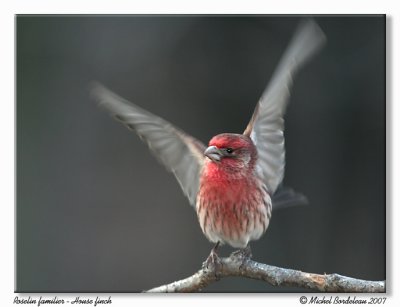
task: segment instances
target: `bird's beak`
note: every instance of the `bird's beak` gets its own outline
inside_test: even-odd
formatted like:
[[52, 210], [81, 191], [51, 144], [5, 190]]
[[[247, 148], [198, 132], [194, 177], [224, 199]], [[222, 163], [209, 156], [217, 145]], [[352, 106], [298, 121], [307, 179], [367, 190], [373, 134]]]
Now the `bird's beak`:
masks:
[[204, 155], [211, 159], [211, 160], [216, 162], [221, 160], [222, 154], [222, 152], [215, 146], [210, 146], [204, 151]]

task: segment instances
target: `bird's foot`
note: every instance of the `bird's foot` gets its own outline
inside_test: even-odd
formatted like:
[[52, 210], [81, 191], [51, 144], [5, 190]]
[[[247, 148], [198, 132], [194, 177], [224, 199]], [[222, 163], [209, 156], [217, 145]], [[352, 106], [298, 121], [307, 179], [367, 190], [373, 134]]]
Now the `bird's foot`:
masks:
[[236, 258], [240, 261], [241, 261], [241, 265], [239, 267], [240, 270], [244, 268], [243, 267], [246, 261], [250, 260], [252, 256], [250, 245], [247, 245], [245, 248], [235, 251], [230, 255]]
[[245, 248], [234, 251], [231, 255], [238, 258], [245, 258], [250, 259], [252, 257], [252, 253], [251, 250], [250, 245], [247, 245]]
[[206, 260], [203, 264], [203, 268], [205, 268], [209, 269], [218, 265], [219, 263], [220, 265], [220, 259], [217, 253], [213, 250], [211, 250], [210, 254]]
[[203, 269], [212, 270], [215, 272], [215, 276], [218, 280], [219, 279], [217, 273], [222, 265], [221, 262], [221, 261], [216, 251], [219, 245], [219, 242], [217, 242], [217, 243], [213, 248], [210, 253], [210, 254], [202, 266]]

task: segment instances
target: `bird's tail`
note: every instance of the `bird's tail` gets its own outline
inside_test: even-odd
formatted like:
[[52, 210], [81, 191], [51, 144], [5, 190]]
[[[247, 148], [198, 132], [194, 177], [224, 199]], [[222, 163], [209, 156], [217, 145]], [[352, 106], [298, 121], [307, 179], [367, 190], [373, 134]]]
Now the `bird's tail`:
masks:
[[304, 206], [309, 204], [308, 200], [306, 196], [300, 193], [294, 191], [292, 188], [286, 187], [281, 184], [273, 195], [272, 198], [272, 207], [274, 211], [278, 209], [282, 209], [297, 206]]

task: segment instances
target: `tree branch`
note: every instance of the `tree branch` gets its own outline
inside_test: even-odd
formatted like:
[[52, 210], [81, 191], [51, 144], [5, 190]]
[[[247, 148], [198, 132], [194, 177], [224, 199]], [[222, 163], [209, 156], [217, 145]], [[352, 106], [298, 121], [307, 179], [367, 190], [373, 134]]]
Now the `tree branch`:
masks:
[[303, 272], [295, 270], [282, 268], [256, 262], [245, 257], [239, 253], [235, 252], [226, 258], [218, 258], [218, 262], [207, 266], [203, 265], [203, 268], [190, 277], [151, 289], [143, 292], [194, 292], [202, 290], [210, 284], [217, 281], [222, 278], [232, 276], [249, 278], [264, 281], [275, 286], [285, 286], [298, 287], [316, 291], [327, 292], [385, 292], [385, 281], [372, 281], [357, 279], [336, 274], [323, 275]]

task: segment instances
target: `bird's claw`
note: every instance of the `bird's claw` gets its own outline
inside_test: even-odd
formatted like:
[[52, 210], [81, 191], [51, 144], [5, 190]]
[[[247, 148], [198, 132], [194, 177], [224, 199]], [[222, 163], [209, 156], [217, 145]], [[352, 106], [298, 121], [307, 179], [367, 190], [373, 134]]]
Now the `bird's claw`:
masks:
[[251, 249], [249, 245], [248, 244], [245, 248], [237, 250], [232, 253], [233, 256], [239, 258], [249, 259], [253, 256], [252, 255]]
[[239, 260], [241, 261], [241, 265], [239, 266], [239, 270], [242, 270], [245, 263], [247, 261], [251, 259], [252, 255], [251, 249], [249, 245], [248, 244], [245, 248], [235, 251], [230, 255], [233, 256]]
[[203, 264], [203, 268], [205, 268], [209, 269], [218, 265], [219, 263], [220, 265], [220, 259], [217, 253], [213, 250], [211, 250], [210, 254], [207, 258], [205, 262]]
[[217, 245], [211, 250], [210, 254], [205, 261], [202, 266], [203, 270], [213, 270], [215, 274], [216, 279], [219, 279], [218, 272], [220, 269], [222, 265], [221, 261], [216, 251], [219, 244], [218, 242]]

